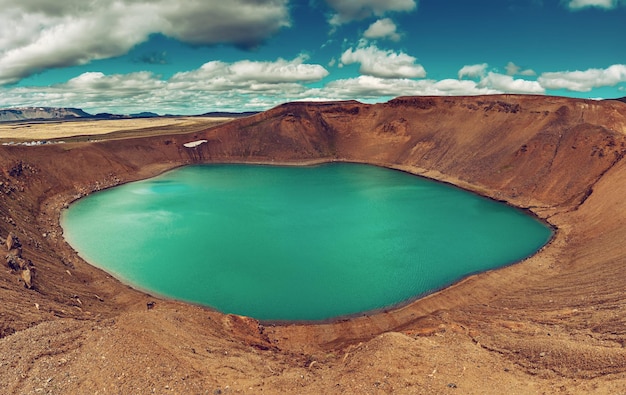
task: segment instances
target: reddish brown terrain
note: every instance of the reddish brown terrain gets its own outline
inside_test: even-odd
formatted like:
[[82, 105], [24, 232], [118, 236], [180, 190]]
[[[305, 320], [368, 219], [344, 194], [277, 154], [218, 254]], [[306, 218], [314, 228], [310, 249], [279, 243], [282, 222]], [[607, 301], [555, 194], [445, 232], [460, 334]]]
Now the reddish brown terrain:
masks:
[[[356, 393], [445, 394], [626, 393], [626, 160], [626, 102], [504, 95], [479, 97], [406, 97], [371, 106], [354, 102], [286, 104], [266, 112], [194, 133], [34, 146], [0, 146], [0, 247], [8, 257], [0, 273], [0, 389], [6, 394], [103, 394]], [[555, 238], [535, 256], [509, 267], [477, 275], [404, 307], [367, 316], [320, 324], [276, 325], [156, 297], [131, 289], [80, 259], [63, 238], [58, 215], [71, 201], [102, 188], [155, 175], [174, 167], [192, 163], [243, 162], [304, 164], [328, 161], [358, 161], [390, 167], [448, 182], [479, 193], [527, 209], [555, 227]], [[182, 144], [203, 139], [208, 142], [189, 149]], [[181, 250], [179, 265], [185, 271], [185, 253]]]

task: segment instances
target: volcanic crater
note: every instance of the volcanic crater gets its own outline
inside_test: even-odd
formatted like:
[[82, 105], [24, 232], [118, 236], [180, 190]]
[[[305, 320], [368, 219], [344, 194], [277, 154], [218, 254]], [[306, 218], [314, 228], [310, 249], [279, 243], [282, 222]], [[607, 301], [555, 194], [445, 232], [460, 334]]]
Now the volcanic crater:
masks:
[[[255, 115], [191, 133], [152, 133], [146, 137], [105, 138], [35, 146], [0, 146], [0, 236], [4, 242], [8, 263], [0, 273], [0, 385], [9, 393], [453, 393], [618, 393], [626, 391], [626, 302], [623, 269], [626, 264], [626, 183], [626, 103], [615, 100], [598, 101], [544, 96], [497, 95], [470, 97], [401, 97], [379, 105], [354, 102], [289, 103]], [[445, 289], [401, 307], [364, 316], [315, 324], [272, 324], [160, 298], [131, 288], [82, 260], [63, 238], [58, 215], [74, 200], [100, 189], [156, 175], [179, 166], [201, 163], [252, 163], [301, 165], [336, 161], [361, 162], [397, 169], [449, 183], [527, 210], [555, 228], [553, 240], [531, 258], [505, 268], [473, 275]], [[184, 253], [175, 264], [185, 271]], [[207, 140], [191, 147], [189, 142]]]

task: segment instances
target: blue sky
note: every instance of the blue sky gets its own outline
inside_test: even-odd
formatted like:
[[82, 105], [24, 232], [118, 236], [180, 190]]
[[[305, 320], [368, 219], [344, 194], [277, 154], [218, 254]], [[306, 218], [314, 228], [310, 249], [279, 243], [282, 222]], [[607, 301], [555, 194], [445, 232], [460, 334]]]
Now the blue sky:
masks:
[[195, 114], [210, 111], [241, 111], [264, 110], [290, 100], [356, 100], [372, 103], [403, 95], [470, 95], [504, 93], [541, 94], [589, 98], [613, 98], [626, 96], [626, 0], [301, 0], [91, 0], [0, 0], [0, 107], [40, 106], [79, 107], [93, 113], [102, 112], [130, 113], [141, 111], [180, 114]]

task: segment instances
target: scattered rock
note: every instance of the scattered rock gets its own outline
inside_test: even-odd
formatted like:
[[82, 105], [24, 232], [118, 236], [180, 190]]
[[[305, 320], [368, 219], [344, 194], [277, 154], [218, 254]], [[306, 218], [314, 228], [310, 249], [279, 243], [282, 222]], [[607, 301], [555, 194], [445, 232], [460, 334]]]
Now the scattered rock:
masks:
[[12, 232], [10, 232], [6, 240], [5, 244], [8, 251], [7, 255], [5, 256], [7, 265], [13, 272], [19, 272], [20, 279], [24, 282], [26, 288], [31, 289], [33, 288], [33, 270], [30, 269], [33, 266], [31, 261], [22, 257], [22, 246], [17, 236]]
[[23, 165], [21, 161], [19, 162], [9, 170], [9, 175], [12, 177], [18, 177], [22, 174], [23, 170]]
[[8, 254], [7, 256], [6, 254], [6, 259], [7, 265], [11, 270], [16, 271], [20, 269], [20, 265], [19, 264], [17, 261], [18, 257], [17, 256], [12, 254]]
[[21, 272], [20, 276], [21, 278], [24, 282], [26, 288], [31, 289], [32, 289], [32, 273], [29, 267], [25, 267]]
[[18, 254], [11, 253], [6, 256], [7, 264], [13, 271], [16, 271], [23, 270], [30, 265], [31, 265], [31, 262], [23, 258]]
[[8, 251], [15, 249], [21, 248], [21, 244], [18, 239], [16, 235], [12, 232], [10, 232], [6, 240], [6, 247]]

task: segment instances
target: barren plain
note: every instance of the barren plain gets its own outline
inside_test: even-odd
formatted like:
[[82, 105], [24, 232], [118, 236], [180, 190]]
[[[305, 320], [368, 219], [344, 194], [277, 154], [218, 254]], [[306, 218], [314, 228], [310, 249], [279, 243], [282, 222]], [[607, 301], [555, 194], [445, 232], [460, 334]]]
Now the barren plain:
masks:
[[102, 120], [43, 121], [28, 121], [0, 123], [0, 141], [7, 143], [11, 142], [18, 143], [34, 141], [54, 140], [74, 142], [82, 140], [95, 140], [103, 137], [107, 139], [135, 137], [144, 137], [157, 134], [172, 133], [188, 133], [205, 129], [208, 127], [232, 120], [234, 118], [204, 117], [172, 117], [158, 118], [145, 118]]
[[[286, 104], [253, 116], [194, 131], [156, 130], [145, 136], [123, 135], [90, 143], [88, 139], [35, 146], [0, 146], [0, 233], [8, 259], [0, 273], [0, 387], [8, 394], [44, 393], [61, 394], [173, 393], [184, 394], [270, 393], [541, 394], [626, 394], [626, 303], [624, 271], [626, 264], [626, 183], [626, 103], [539, 96], [500, 95], [476, 97], [403, 97], [376, 106], [354, 102]], [[194, 163], [227, 162], [305, 164], [331, 161], [363, 162], [394, 168], [450, 183], [528, 210], [555, 228], [554, 239], [533, 257], [502, 269], [474, 275], [450, 287], [396, 309], [370, 315], [316, 324], [268, 323], [156, 297], [134, 290], [80, 259], [63, 238], [59, 222], [60, 211], [75, 199], [103, 188], [155, 175], [172, 168]], [[184, 147], [185, 142], [208, 140], [195, 147]], [[178, 264], [185, 271], [185, 254], [182, 250]]]

